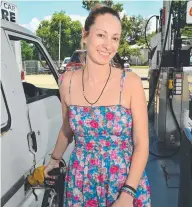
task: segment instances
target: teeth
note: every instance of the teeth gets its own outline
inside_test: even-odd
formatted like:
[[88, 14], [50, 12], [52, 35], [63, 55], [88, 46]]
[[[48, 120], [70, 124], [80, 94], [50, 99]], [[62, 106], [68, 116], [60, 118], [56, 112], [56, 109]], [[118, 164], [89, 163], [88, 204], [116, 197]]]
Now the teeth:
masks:
[[109, 56], [110, 53], [103, 52], [99, 52], [100, 54], [105, 56]]

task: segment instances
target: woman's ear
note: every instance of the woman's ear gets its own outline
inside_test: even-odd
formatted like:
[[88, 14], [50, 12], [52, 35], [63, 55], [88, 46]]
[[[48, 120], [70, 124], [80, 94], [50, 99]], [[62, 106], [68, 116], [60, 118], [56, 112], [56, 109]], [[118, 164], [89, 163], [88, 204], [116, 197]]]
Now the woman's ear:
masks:
[[84, 28], [82, 30], [82, 39], [83, 43], [87, 43], [86, 42], [87, 33]]

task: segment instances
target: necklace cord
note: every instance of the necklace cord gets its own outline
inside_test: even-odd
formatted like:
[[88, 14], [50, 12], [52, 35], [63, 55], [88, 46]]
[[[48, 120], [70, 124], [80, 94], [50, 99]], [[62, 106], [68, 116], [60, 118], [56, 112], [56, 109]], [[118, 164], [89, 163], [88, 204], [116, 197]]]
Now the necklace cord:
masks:
[[92, 103], [87, 99], [85, 95], [84, 84], [84, 70], [83, 68], [82, 77], [82, 82], [83, 94], [84, 98], [87, 102], [88, 103], [92, 106], [93, 105], [96, 103], [97, 103], [104, 91], [104, 89], [105, 89], [111, 75], [111, 64], [110, 66], [110, 70], [109, 75], [103, 88], [99, 96], [96, 100], [96, 101]]

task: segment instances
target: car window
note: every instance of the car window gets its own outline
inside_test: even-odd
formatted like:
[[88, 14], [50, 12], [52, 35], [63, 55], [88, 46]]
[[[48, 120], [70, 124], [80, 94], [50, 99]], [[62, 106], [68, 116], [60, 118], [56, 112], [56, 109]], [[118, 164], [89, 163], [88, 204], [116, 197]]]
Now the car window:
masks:
[[65, 59], [64, 62], [64, 64], [66, 64], [71, 60], [69, 59]]
[[74, 53], [71, 58], [71, 62], [80, 63], [80, 58], [79, 53]]
[[38, 43], [23, 39], [19, 37], [9, 36], [10, 39], [12, 43], [20, 43], [21, 55], [22, 69], [24, 72], [24, 77], [22, 81], [22, 83], [27, 102], [32, 102], [40, 99], [41, 98], [49, 96], [54, 92], [53, 90], [57, 89], [58, 91], [58, 87], [57, 82], [51, 70], [52, 65], [47, 61], [49, 61], [46, 57], [41, 47]]

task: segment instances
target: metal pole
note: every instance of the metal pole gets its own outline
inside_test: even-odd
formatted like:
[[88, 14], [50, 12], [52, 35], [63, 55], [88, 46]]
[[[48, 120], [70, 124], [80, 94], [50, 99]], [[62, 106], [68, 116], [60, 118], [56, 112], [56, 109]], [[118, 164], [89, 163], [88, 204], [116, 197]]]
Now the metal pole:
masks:
[[59, 23], [59, 64], [58, 65], [60, 69], [60, 51], [61, 37], [61, 20]]

